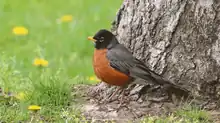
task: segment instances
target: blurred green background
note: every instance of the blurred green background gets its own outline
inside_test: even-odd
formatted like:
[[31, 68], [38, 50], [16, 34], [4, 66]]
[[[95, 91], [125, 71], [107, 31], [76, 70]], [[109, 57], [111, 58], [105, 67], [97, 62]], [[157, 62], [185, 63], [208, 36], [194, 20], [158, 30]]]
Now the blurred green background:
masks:
[[[103, 0], [36, 0], [0, 0], [0, 20], [1, 24], [0, 29], [0, 51], [3, 52], [15, 62], [16, 69], [22, 72], [23, 75], [28, 74], [36, 69], [32, 64], [35, 57], [41, 57], [48, 60], [51, 71], [56, 71], [57, 69], [61, 69], [63, 74], [73, 77], [77, 75], [90, 76], [94, 74], [92, 68], [91, 61], [93, 50], [93, 44], [87, 40], [87, 36], [93, 35], [97, 31], [102, 28], [110, 29], [111, 23], [114, 19], [117, 11], [120, 7], [122, 0], [113, 0], [109, 1]], [[29, 33], [25, 36], [17, 36], [12, 33], [12, 29], [17, 26], [23, 26], [28, 29]], [[66, 15], [72, 15], [74, 19], [70, 22], [58, 22], [59, 18]]]
[[[87, 40], [87, 37], [95, 34], [100, 28], [110, 29], [112, 21], [115, 19], [116, 13], [120, 6], [123, 0], [38, 0], [0, 0], [0, 75], [0, 121], [10, 122], [19, 121], [26, 121], [31, 119], [27, 107], [30, 105], [38, 105], [42, 107], [41, 111], [41, 115], [45, 117], [49, 121], [54, 120], [64, 120], [59, 116], [63, 113], [61, 109], [65, 108], [64, 112], [72, 113], [71, 117], [76, 115], [75, 108], [68, 109], [67, 106], [75, 104], [73, 100], [77, 98], [72, 89], [74, 84], [90, 84], [97, 83], [97, 79], [94, 79], [94, 75], [92, 65], [92, 56], [94, 47], [93, 43]], [[41, 67], [33, 65], [34, 60], [39, 57], [49, 62], [47, 67]], [[25, 32], [26, 28], [28, 30], [28, 34], [24, 35], [18, 35], [19, 32]], [[17, 27], [21, 27], [16, 34], [13, 30]], [[61, 21], [64, 19], [61, 19], [66, 17], [66, 21]]]

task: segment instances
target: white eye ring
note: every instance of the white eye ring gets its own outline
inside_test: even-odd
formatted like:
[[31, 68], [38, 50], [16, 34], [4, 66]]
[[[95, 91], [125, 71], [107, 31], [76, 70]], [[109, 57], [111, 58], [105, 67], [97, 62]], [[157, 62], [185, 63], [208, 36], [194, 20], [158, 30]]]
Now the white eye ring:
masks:
[[100, 40], [98, 41], [103, 42], [104, 41], [104, 37], [100, 37]]

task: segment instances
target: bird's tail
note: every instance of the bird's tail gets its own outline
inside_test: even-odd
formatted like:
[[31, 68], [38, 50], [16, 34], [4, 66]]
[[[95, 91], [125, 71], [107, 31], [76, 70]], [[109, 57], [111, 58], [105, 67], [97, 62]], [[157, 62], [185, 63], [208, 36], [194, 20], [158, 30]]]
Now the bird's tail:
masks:
[[152, 83], [155, 83], [161, 85], [169, 92], [174, 93], [181, 96], [188, 97], [190, 92], [187, 90], [167, 80], [158, 74], [153, 71], [152, 71], [145, 66], [143, 65], [139, 65], [135, 67], [131, 72], [132, 72], [131, 74], [136, 78], [140, 78]]

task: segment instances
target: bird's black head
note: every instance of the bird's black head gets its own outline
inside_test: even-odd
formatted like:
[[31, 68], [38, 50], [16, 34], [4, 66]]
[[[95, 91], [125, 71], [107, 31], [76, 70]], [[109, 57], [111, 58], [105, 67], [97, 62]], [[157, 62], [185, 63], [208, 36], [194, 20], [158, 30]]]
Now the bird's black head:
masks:
[[103, 49], [111, 47], [118, 42], [117, 41], [117, 40], [113, 34], [109, 31], [105, 29], [103, 29], [99, 30], [93, 37], [88, 37], [88, 40], [90, 40], [94, 42], [96, 50], [97, 49]]

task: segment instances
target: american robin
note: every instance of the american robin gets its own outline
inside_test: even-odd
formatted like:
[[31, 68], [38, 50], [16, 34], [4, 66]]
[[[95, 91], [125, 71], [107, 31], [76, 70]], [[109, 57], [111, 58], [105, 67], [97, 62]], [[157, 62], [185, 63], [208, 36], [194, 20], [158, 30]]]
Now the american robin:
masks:
[[178, 86], [166, 80], [159, 75], [153, 71], [152, 71], [141, 61], [133, 57], [132, 53], [121, 44], [118, 41], [114, 35], [109, 31], [105, 29], [100, 29], [92, 38], [92, 36], [87, 39], [90, 40], [94, 42], [94, 46], [95, 48], [93, 56], [93, 68], [96, 75], [99, 79], [108, 84], [117, 86], [122, 87], [115, 91], [110, 98], [115, 95], [118, 91], [127, 85], [131, 82], [135, 82], [137, 78], [152, 82], [156, 84], [162, 85], [166, 88], [167, 92], [172, 93], [178, 94], [181, 96], [187, 96], [189, 95], [189, 91]]

